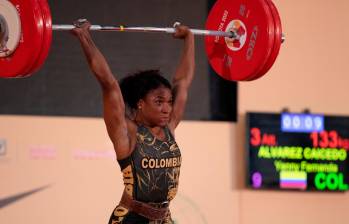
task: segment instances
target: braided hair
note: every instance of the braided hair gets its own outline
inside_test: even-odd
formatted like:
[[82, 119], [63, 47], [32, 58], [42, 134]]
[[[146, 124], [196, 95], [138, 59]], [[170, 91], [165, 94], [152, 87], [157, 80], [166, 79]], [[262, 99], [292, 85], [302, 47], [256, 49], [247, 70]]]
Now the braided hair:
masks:
[[163, 77], [159, 70], [143, 70], [127, 76], [120, 81], [120, 86], [124, 101], [127, 106], [132, 110], [137, 110], [137, 104], [139, 100], [144, 98], [149, 92], [162, 86], [171, 90], [173, 89], [170, 83], [167, 79]]

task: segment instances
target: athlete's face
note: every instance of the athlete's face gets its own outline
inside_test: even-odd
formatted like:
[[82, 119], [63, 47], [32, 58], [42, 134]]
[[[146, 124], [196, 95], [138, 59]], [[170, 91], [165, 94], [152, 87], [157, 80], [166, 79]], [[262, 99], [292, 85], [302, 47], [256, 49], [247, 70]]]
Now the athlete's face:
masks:
[[144, 98], [139, 101], [138, 106], [146, 123], [151, 126], [160, 126], [162, 127], [167, 125], [169, 121], [172, 110], [172, 104], [173, 102], [171, 90], [167, 88], [162, 86], [149, 92]]

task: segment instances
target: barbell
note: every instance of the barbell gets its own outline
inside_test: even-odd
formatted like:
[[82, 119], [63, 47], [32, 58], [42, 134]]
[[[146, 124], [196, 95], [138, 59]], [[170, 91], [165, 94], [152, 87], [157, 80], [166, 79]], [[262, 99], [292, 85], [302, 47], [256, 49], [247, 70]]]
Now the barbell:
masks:
[[[209, 62], [215, 72], [225, 79], [233, 81], [249, 81], [257, 79], [267, 73], [274, 63], [279, 53], [280, 47], [284, 39], [282, 32], [281, 21], [277, 9], [271, 0], [217, 0], [210, 12], [206, 24], [206, 30], [191, 29], [194, 35], [205, 35], [205, 47]], [[0, 0], [0, 78], [14, 78], [30, 76], [40, 69], [48, 55], [52, 39], [52, 31], [64, 31], [74, 29], [74, 25], [52, 25], [52, 19], [50, 10], [47, 0]], [[164, 33], [175, 33], [175, 28], [113, 26], [91, 25], [91, 31], [100, 31], [141, 32]]]

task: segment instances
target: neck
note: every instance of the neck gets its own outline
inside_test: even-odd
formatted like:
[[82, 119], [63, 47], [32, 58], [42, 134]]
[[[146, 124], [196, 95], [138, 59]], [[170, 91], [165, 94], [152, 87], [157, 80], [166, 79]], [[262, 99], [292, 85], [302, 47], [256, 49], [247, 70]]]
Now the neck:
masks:
[[136, 124], [141, 125], [149, 129], [152, 133], [156, 135], [160, 133], [162, 133], [163, 128], [160, 126], [153, 125], [146, 121], [147, 120], [142, 119], [142, 116], [136, 114], [134, 121]]
[[153, 125], [146, 121], [141, 115], [142, 114], [136, 113], [134, 120], [137, 124], [140, 124], [149, 128], [151, 128], [152, 129], [157, 127]]

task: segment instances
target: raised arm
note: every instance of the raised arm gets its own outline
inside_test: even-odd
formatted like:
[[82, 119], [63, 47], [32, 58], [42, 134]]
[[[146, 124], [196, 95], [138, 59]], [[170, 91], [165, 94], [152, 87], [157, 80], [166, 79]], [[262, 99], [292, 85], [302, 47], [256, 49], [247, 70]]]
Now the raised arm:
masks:
[[105, 58], [94, 43], [89, 32], [91, 24], [86, 21], [77, 21], [80, 23], [75, 23], [76, 27], [72, 32], [79, 40], [86, 57], [88, 63], [91, 70], [100, 84], [103, 92], [103, 109], [104, 119], [110, 139], [113, 142], [117, 157], [119, 159], [125, 158], [129, 154], [130, 148], [130, 141], [128, 136], [127, 121], [125, 115], [125, 106], [120, 88], [118, 83], [111, 71], [109, 66]]
[[178, 125], [182, 118], [187, 100], [188, 91], [194, 76], [195, 60], [195, 50], [194, 35], [190, 31], [188, 27], [184, 26], [178, 26], [175, 34], [174, 35], [175, 38], [183, 39], [184, 44], [180, 60], [173, 78], [173, 89], [174, 99], [173, 108], [169, 125], [169, 127], [173, 133], [174, 130]]

